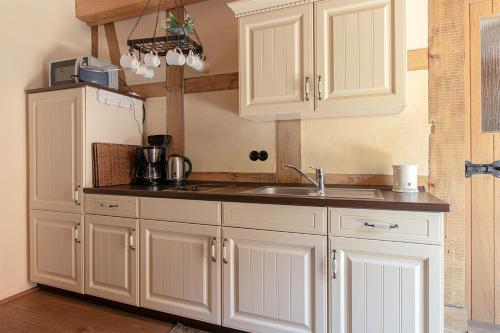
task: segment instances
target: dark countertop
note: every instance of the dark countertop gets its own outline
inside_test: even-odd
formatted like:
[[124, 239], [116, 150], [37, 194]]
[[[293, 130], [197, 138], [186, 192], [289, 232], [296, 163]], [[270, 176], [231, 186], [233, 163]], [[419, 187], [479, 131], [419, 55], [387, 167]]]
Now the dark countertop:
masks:
[[111, 92], [145, 101], [145, 98], [140, 96], [110, 88], [105, 86], [103, 86], [88, 82], [80, 82], [78, 83], [66, 84], [58, 85], [50, 87], [46, 87], [33, 89], [27, 89], [25, 94], [32, 94], [45, 92], [77, 88], [82, 87], [88, 86], [103, 90], [109, 91]]
[[[171, 191], [165, 191], [166, 186], [125, 185], [95, 188], [86, 188], [82, 191], [87, 194], [93, 194], [127, 196], [165, 198], [197, 200], [255, 203], [268, 204], [298, 205], [305, 206], [358, 208], [396, 210], [436, 212], [449, 212], [449, 204], [428, 193], [423, 191], [416, 193], [394, 193], [388, 187], [372, 186], [359, 186], [333, 185], [328, 187], [378, 188], [382, 190], [384, 200], [346, 199], [305, 196], [286, 196], [246, 194], [241, 192], [264, 186], [277, 186], [276, 184], [234, 183], [194, 182], [190, 184], [219, 184], [226, 187], [203, 192]], [[278, 186], [301, 186], [296, 184], [279, 184]]]

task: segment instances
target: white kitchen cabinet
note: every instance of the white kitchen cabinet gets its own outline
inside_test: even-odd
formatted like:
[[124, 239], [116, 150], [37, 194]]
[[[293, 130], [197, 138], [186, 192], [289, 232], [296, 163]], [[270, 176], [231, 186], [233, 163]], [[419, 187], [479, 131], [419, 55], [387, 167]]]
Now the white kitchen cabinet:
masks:
[[317, 115], [334, 116], [347, 116], [380, 114], [401, 112], [405, 105], [406, 95], [405, 87], [407, 62], [405, 38], [405, 19], [406, 15], [405, 0], [324, 0], [315, 3], [316, 47], [316, 66], [318, 91], [317, 98]]
[[327, 280], [326, 245], [326, 237], [318, 235], [311, 235], [231, 228], [223, 228], [223, 238], [223, 326], [256, 333], [314, 332], [318, 333], [327, 331], [326, 310]]
[[103, 216], [85, 214], [85, 293], [92, 295], [134, 305], [139, 305], [139, 265], [138, 244], [139, 220], [130, 218]]
[[303, 5], [244, 17], [239, 20], [240, 115], [244, 117], [269, 120], [281, 118], [291, 118], [301, 113], [314, 111], [314, 83], [313, 4]]
[[[109, 92], [89, 86], [75, 88], [33, 93], [28, 94], [29, 148], [29, 172], [30, 176], [29, 197], [30, 209], [77, 213], [83, 212], [83, 200], [82, 187], [93, 187], [92, 143], [112, 143], [138, 145], [142, 145], [142, 128], [141, 121], [143, 112], [141, 100]], [[122, 96], [131, 105], [119, 107], [105, 103], [107, 99], [117, 98]]]
[[84, 234], [83, 215], [77, 214], [31, 210], [30, 215], [30, 281], [39, 283], [80, 293], [84, 293], [83, 274], [83, 248]]
[[442, 270], [443, 258], [442, 246], [413, 244], [385, 241], [336, 237], [330, 237], [329, 244], [330, 269], [329, 308], [330, 333], [362, 333], [366, 332], [375, 333], [394, 333], [398, 332], [413, 333], [431, 333], [443, 331], [443, 274]]
[[140, 220], [141, 246], [141, 262], [140, 277], [141, 281], [140, 300], [140, 306], [194, 319], [217, 324], [221, 324], [221, 266], [219, 253], [220, 233], [220, 227], [214, 226], [158, 221]]
[[83, 181], [83, 119], [84, 99], [83, 88], [76, 88], [29, 96], [29, 134], [30, 191], [30, 209], [38, 209], [74, 213], [82, 212], [79, 198]]
[[406, 17], [405, 0], [312, 0], [305, 3], [296, 0], [254, 1], [241, 0], [228, 3], [239, 19], [240, 116], [258, 121], [386, 114], [402, 112], [406, 102], [406, 58], [405, 25]]

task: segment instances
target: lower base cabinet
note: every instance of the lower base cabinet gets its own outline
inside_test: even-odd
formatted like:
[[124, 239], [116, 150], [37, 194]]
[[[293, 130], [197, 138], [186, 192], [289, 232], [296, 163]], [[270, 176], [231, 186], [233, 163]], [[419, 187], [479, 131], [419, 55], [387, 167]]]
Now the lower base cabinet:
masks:
[[215, 324], [221, 324], [221, 266], [219, 252], [220, 227], [213, 226], [159, 221], [141, 220], [141, 271], [141, 278], [140, 306]]
[[441, 246], [335, 237], [330, 237], [330, 254], [331, 266], [329, 307], [330, 311], [330, 333], [423, 333], [443, 332], [442, 258], [443, 254]]
[[326, 304], [327, 286], [326, 237], [322, 236], [230, 228], [223, 228], [223, 308], [223, 326], [251, 332], [267, 333], [306, 332], [322, 333], [327, 331]]
[[139, 226], [139, 220], [130, 218], [101, 216], [85, 214], [85, 292], [91, 295], [133, 305], [139, 305], [138, 282], [139, 259], [137, 242]]
[[84, 293], [83, 272], [83, 215], [79, 214], [54, 212], [35, 210], [30, 210], [30, 281], [79, 293]]

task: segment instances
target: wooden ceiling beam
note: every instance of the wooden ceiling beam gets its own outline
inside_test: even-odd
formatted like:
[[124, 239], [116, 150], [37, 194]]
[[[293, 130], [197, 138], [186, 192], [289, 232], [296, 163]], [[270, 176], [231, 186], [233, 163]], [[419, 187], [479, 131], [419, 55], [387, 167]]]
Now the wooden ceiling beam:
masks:
[[[234, 90], [238, 89], [238, 73], [229, 73], [225, 74], [218, 74], [184, 79], [184, 94], [230, 90]], [[144, 98], [166, 97], [167, 93], [167, 86], [165, 81], [158, 82], [155, 82], [143, 84], [131, 85], [130, 88]]]
[[[76, 10], [76, 17], [91, 26], [100, 25], [137, 17], [141, 15], [144, 5], [144, 0], [75, 0]], [[145, 11], [145, 14], [155, 13], [158, 8], [158, 0], [152, 0], [149, 4]], [[177, 7], [175, 0], [163, 0], [161, 8], [164, 11]], [[182, 0], [183, 5], [189, 5], [205, 1], [207, 0]]]

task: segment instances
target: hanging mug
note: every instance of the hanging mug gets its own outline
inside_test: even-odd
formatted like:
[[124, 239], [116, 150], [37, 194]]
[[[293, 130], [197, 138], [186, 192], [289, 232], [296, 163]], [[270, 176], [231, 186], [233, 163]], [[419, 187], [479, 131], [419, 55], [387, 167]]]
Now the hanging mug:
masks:
[[120, 59], [120, 64], [122, 68], [127, 69], [136, 69], [139, 65], [140, 64], [135, 54], [136, 53], [130, 52], [127, 53], [122, 55]]
[[147, 79], [151, 79], [154, 78], [154, 70], [151, 68], [147, 68], [144, 74], [143, 73], [143, 77]]
[[198, 55], [194, 54], [195, 53], [191, 50], [186, 58], [186, 65], [196, 70], [200, 65], [202, 60], [200, 58]]
[[179, 48], [177, 48], [173, 50], [169, 50], [166, 55], [166, 61], [168, 65], [170, 65], [183, 66], [186, 62], [186, 58], [182, 52]]
[[146, 73], [147, 69], [147, 68], [144, 64], [140, 64], [137, 68], [133, 68], [132, 70], [135, 74], [140, 75], [144, 75]]
[[161, 62], [159, 57], [156, 51], [150, 51], [150, 52], [146, 54], [144, 58], [144, 62], [147, 67], [159, 67]]

